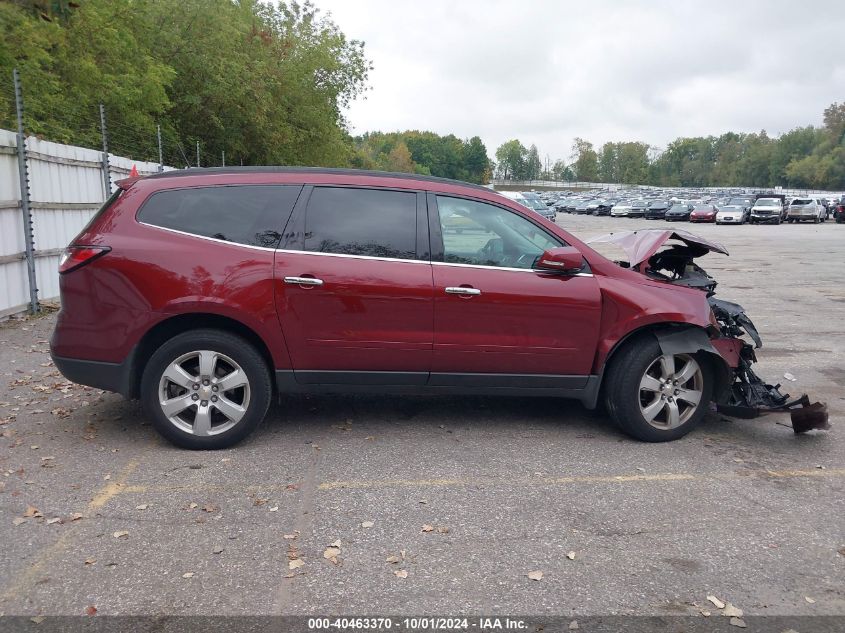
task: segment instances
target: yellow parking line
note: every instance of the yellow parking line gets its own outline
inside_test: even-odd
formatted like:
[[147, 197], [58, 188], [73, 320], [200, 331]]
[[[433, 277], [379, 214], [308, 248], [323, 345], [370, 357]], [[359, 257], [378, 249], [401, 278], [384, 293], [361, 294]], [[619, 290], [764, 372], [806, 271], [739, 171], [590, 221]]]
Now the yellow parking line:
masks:
[[318, 485], [318, 490], [359, 489], [401, 487], [449, 487], [479, 485], [516, 485], [535, 486], [562, 485], [584, 483], [611, 483], [693, 481], [701, 481], [711, 479], [739, 479], [751, 477], [768, 477], [789, 478], [812, 477], [845, 477], [845, 468], [839, 469], [785, 470], [753, 470], [729, 473], [701, 473], [697, 474], [683, 473], [628, 474], [605, 476], [583, 476], [541, 477], [518, 479], [468, 478], [445, 479], [393, 480], [357, 480], [324, 482]]
[[[67, 548], [75, 532], [72, 526], [68, 527], [57, 540], [39, 551], [35, 561], [27, 568], [16, 576], [10, 586], [6, 588], [0, 597], [0, 602], [19, 596], [21, 592], [30, 586], [45, 569], [50, 562]], [[87, 510], [91, 511], [101, 508], [110, 500], [123, 491], [126, 481], [139, 465], [139, 460], [134, 459], [129, 461], [117, 476], [114, 482], [111, 482], [102, 488], [92, 499], [87, 506]]]

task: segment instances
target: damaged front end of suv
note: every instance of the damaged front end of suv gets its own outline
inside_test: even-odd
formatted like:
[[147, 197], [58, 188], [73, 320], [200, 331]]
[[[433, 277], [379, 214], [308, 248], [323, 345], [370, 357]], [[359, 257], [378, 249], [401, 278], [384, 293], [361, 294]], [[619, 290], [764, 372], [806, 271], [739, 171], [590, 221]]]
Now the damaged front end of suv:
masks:
[[[757, 361], [755, 349], [762, 347], [762, 340], [755, 326], [740, 305], [715, 298], [716, 280], [695, 263], [695, 259], [710, 252], [729, 254], [723, 246], [683, 230], [644, 229], [646, 230], [615, 232], [589, 239], [589, 243], [605, 243], [617, 245], [627, 254], [628, 261], [616, 262], [622, 266], [634, 270], [650, 278], [677, 285], [698, 289], [706, 293], [712, 313], [711, 326], [716, 329], [712, 342], [731, 367], [733, 374], [727, 388], [723, 389], [716, 402], [717, 410], [727, 415], [739, 418], [754, 418], [764, 414], [776, 412], [790, 412], [794, 433], [803, 433], [813, 429], [829, 429], [827, 406], [819, 402], [812, 403], [806, 393], [795, 399], [780, 391], [781, 384], [768, 384], [753, 371], [752, 366]], [[753, 345], [745, 339], [746, 335], [753, 341]]]

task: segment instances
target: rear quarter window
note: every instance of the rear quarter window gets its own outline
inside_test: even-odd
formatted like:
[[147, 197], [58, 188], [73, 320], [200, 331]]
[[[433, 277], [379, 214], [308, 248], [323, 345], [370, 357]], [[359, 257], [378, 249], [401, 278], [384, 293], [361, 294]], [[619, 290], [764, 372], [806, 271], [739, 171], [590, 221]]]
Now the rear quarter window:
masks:
[[144, 203], [137, 216], [138, 221], [154, 226], [245, 245], [273, 248], [277, 247], [283, 230], [301, 190], [301, 185], [226, 185], [218, 186], [165, 190], [155, 193]]

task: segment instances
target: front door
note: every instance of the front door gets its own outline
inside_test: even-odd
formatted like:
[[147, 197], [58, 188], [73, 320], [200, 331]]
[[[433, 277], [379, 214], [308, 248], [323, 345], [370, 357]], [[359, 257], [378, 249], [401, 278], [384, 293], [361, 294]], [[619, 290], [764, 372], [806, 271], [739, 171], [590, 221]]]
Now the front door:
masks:
[[[519, 214], [493, 204], [447, 196], [430, 196], [437, 210], [432, 228], [433, 240], [442, 235], [442, 253], [433, 262], [434, 300], [434, 351], [432, 363], [432, 383], [457, 381], [463, 384], [529, 386], [579, 386], [578, 377], [590, 375], [599, 329], [601, 298], [597, 282], [590, 273], [566, 274], [533, 271], [533, 264], [546, 249], [565, 245], [561, 240]], [[508, 374], [510, 382], [503, 382], [490, 374]]]
[[287, 246], [277, 252], [275, 266], [276, 305], [298, 383], [425, 384], [431, 364], [433, 316], [432, 277], [427, 248], [417, 247], [418, 214], [425, 221], [424, 195], [409, 191], [324, 186], [303, 193], [309, 198], [295, 212], [293, 233], [300, 233], [299, 249]]

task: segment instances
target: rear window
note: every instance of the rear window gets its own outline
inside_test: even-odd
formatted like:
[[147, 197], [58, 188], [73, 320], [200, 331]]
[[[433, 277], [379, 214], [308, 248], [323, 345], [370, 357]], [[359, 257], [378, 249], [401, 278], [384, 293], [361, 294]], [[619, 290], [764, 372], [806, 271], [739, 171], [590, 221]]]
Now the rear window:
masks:
[[166, 190], [154, 193], [139, 211], [138, 220], [147, 224], [201, 236], [252, 246], [275, 248], [281, 239], [281, 234], [301, 189], [300, 185], [234, 185]]
[[794, 205], [806, 205], [811, 204], [812, 200], [808, 199], [794, 199], [791, 204]]
[[406, 259], [414, 259], [416, 250], [416, 193], [387, 190], [323, 187], [316, 187], [311, 195], [306, 214], [304, 251]]

